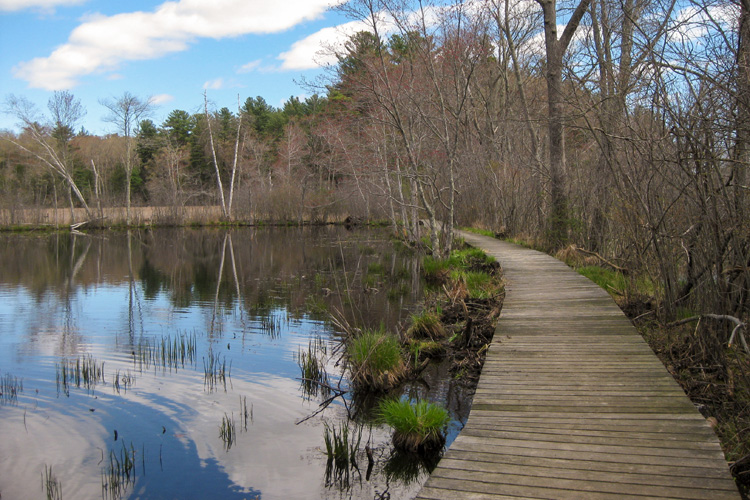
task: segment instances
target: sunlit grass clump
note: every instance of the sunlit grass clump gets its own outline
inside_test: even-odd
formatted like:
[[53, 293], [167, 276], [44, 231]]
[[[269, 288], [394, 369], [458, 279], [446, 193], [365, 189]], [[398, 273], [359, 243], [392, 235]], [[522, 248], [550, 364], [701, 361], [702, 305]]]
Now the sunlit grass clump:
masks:
[[613, 270], [597, 266], [585, 266], [577, 269], [578, 273], [588, 278], [605, 290], [612, 291], [612, 289], [623, 291], [625, 289], [626, 285], [625, 277], [620, 273]]
[[465, 286], [468, 297], [476, 299], [484, 299], [489, 298], [499, 293], [501, 289], [496, 280], [489, 274], [483, 271], [464, 271], [459, 270], [451, 272], [451, 278], [454, 282]]
[[446, 332], [438, 314], [433, 311], [426, 310], [418, 314], [411, 315], [411, 325], [407, 331], [407, 336], [414, 339], [424, 339], [437, 340], [446, 337]]
[[439, 450], [445, 444], [445, 434], [450, 418], [447, 410], [441, 406], [421, 399], [415, 403], [405, 400], [384, 400], [378, 408], [383, 421], [394, 429], [393, 444], [398, 449], [411, 452], [426, 452]]
[[402, 380], [406, 373], [406, 365], [404, 361], [398, 339], [394, 336], [388, 334], [384, 331], [366, 330], [352, 340], [349, 344], [347, 350], [351, 375], [350, 379], [355, 388], [376, 391], [385, 391], [395, 386]]

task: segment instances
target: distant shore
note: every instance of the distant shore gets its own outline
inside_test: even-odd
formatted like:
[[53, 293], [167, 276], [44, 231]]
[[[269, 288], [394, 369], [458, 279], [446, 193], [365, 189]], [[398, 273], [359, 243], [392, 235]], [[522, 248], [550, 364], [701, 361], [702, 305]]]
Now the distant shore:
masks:
[[[130, 225], [127, 224], [126, 207], [108, 207], [100, 209], [91, 208], [89, 214], [82, 208], [74, 208], [72, 212], [70, 208], [44, 208], [0, 209], [0, 231], [27, 230], [46, 230], [88, 228], [163, 226], [190, 225], [223, 225], [227, 224], [242, 225], [273, 224], [320, 224], [345, 223], [348, 216], [327, 214], [320, 217], [313, 218], [306, 214], [299, 218], [279, 219], [264, 214], [236, 213], [230, 221], [224, 217], [220, 206], [187, 206], [181, 207], [159, 206], [143, 206], [131, 207]], [[357, 222], [363, 222], [358, 217]]]

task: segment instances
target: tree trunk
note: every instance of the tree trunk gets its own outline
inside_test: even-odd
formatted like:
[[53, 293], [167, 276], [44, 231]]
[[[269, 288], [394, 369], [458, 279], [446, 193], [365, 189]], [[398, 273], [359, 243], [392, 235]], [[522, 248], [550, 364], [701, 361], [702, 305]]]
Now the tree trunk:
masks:
[[569, 219], [565, 189], [566, 156], [565, 152], [564, 129], [565, 112], [562, 79], [563, 57], [581, 20], [592, 0], [581, 0], [569, 20], [560, 39], [557, 38], [557, 16], [555, 0], [537, 0], [543, 10], [545, 39], [548, 107], [549, 175], [549, 197], [550, 197], [547, 235], [548, 243], [553, 247], [562, 247], [568, 241]]

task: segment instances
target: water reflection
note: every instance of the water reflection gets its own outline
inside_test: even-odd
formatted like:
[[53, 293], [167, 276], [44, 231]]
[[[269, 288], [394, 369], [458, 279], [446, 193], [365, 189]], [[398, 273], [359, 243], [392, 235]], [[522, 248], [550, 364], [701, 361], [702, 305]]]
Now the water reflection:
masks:
[[[0, 371], [4, 388], [21, 379], [24, 386], [0, 406], [0, 435], [4, 436], [0, 465], [0, 492], [4, 499], [25, 498], [48, 470], [65, 497], [232, 498], [369, 498], [386, 490], [403, 499], [415, 494], [418, 483], [396, 480], [384, 472], [390, 431], [371, 425], [361, 439], [378, 459], [373, 473], [360, 473], [368, 460], [361, 446], [355, 457], [359, 466], [345, 484], [326, 476], [327, 460], [322, 437], [323, 422], [346, 421], [350, 401], [337, 396], [321, 415], [306, 420], [331, 393], [320, 382], [333, 386], [340, 378], [340, 367], [327, 349], [337, 342], [329, 311], [337, 309], [348, 323], [395, 329], [421, 294], [417, 260], [394, 252], [382, 234], [325, 227], [300, 229], [224, 230], [166, 229], [75, 235], [0, 235]], [[302, 352], [313, 352], [320, 375], [304, 376], [299, 363]], [[299, 379], [318, 380], [312, 386]]]

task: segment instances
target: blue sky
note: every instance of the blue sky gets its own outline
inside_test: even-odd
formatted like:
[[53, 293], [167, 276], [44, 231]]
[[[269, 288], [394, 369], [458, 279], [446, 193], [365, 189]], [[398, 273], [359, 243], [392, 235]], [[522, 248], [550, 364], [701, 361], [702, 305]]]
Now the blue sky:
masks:
[[[90, 133], [101, 134], [114, 131], [101, 119], [108, 113], [99, 100], [118, 97], [127, 91], [142, 98], [152, 97], [157, 105], [151, 118], [158, 124], [175, 108], [195, 112], [202, 109], [204, 88], [212, 105], [236, 110], [238, 93], [243, 102], [248, 97], [262, 96], [272, 105], [279, 106], [292, 95], [304, 97], [312, 92], [295, 83], [305, 79], [314, 81], [322, 72], [320, 64], [332, 61], [321, 53], [321, 42], [334, 43], [357, 27], [338, 12], [328, 9], [335, 0], [175, 0], [166, 2], [139, 0], [122, 1], [88, 0], [0, 0], [0, 100], [4, 101], [9, 94], [26, 97], [45, 112], [47, 101], [54, 90], [69, 90], [80, 100], [88, 112], [82, 124]], [[0, 129], [17, 130], [15, 117], [0, 113]]]

